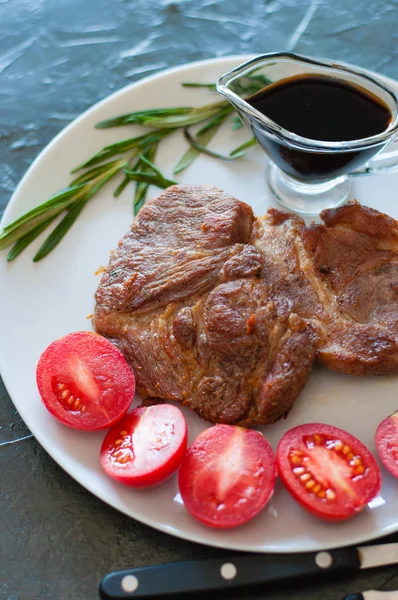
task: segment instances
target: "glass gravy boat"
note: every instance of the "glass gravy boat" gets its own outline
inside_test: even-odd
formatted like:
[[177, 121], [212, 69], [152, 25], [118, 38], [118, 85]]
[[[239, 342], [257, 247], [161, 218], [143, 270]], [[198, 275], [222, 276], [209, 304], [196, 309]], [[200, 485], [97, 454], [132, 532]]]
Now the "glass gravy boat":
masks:
[[[398, 150], [394, 150], [391, 144], [383, 150], [398, 134], [398, 93], [389, 85], [364, 71], [328, 60], [317, 60], [290, 53], [269, 53], [255, 58], [224, 74], [217, 83], [217, 90], [233, 105], [243, 122], [252, 132], [260, 146], [270, 158], [267, 175], [268, 184], [276, 200], [286, 208], [304, 215], [314, 215], [326, 208], [334, 208], [349, 199], [352, 177], [362, 175], [393, 171], [398, 169]], [[385, 130], [375, 135], [357, 140], [325, 141], [306, 138], [284, 128], [251, 105], [247, 100], [253, 93], [253, 81], [258, 83], [258, 89], [265, 90], [268, 86], [292, 77], [306, 75], [320, 75], [333, 78], [353, 85], [381, 101], [391, 113], [391, 118]]]

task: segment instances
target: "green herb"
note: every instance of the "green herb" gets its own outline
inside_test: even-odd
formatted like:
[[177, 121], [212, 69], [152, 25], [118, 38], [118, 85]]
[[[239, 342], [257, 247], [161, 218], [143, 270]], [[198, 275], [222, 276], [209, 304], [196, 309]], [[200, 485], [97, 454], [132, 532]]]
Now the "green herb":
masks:
[[[139, 212], [145, 201], [146, 194], [149, 187], [148, 183], [141, 182], [137, 182], [134, 197], [133, 204], [134, 216]], [[155, 160], [158, 144], [153, 144], [143, 151], [143, 156], [151, 162]], [[135, 166], [135, 170], [140, 171], [144, 173], [150, 172], [151, 170], [148, 164], [143, 161], [140, 158]]]
[[191, 145], [194, 148], [198, 151], [208, 155], [215, 158], [221, 159], [225, 161], [231, 161], [239, 158], [245, 155], [245, 151], [240, 149], [243, 147], [236, 148], [228, 155], [223, 155], [214, 151], [209, 150], [204, 146], [199, 143], [197, 139], [196, 139], [190, 134], [187, 128], [184, 131], [184, 135], [187, 140]]
[[256, 138], [252, 138], [242, 144], [238, 147], [230, 152], [230, 157], [234, 158], [242, 156], [246, 153], [245, 151], [249, 148], [257, 144]]
[[[158, 147], [162, 140], [177, 130], [183, 130], [185, 138], [189, 144], [189, 148], [179, 160], [174, 169], [174, 174], [178, 174], [189, 166], [203, 153], [216, 158], [229, 161], [242, 157], [248, 148], [256, 143], [253, 138], [225, 155], [212, 150], [207, 147], [213, 139], [221, 126], [230, 116], [234, 110], [227, 101], [221, 101], [196, 108], [192, 107], [162, 108], [137, 111], [100, 122], [95, 126], [100, 129], [105, 128], [136, 125], [150, 129], [140, 135], [128, 138], [106, 146], [82, 164], [75, 168], [72, 172], [82, 171], [67, 187], [5, 227], [0, 234], [0, 250], [12, 245], [7, 257], [7, 261], [12, 261], [58, 218], [62, 217], [34, 256], [34, 262], [39, 261], [49, 254], [60, 242], [73, 225], [89, 200], [112, 179], [119, 175], [125, 175], [113, 192], [116, 199], [132, 181], [136, 182], [133, 203], [134, 215], [138, 212], [144, 203], [149, 186], [154, 185], [162, 189], [178, 183], [164, 176], [154, 163]], [[259, 90], [270, 82], [262, 75], [253, 74], [239, 80], [239, 88], [234, 88], [238, 93], [251, 94]], [[185, 82], [182, 87], [204, 88], [214, 91], [217, 86], [213, 83]], [[234, 115], [232, 123], [233, 131], [241, 126], [240, 118]], [[200, 124], [201, 127], [194, 136], [188, 128]]]
[[232, 119], [232, 130], [235, 131], [240, 128], [242, 127], [242, 122], [239, 116], [234, 116]]
[[[225, 120], [229, 114], [234, 110], [228, 106], [217, 115], [208, 121], [207, 124], [198, 131], [196, 141], [202, 148], [206, 147], [210, 142], [218, 131], [221, 125]], [[191, 144], [189, 149], [180, 159], [174, 169], [174, 174], [177, 174], [185, 169], [192, 164], [197, 157], [201, 154], [201, 150], [195, 147]]]
[[181, 84], [183, 87], [192, 88], [206, 88], [212, 90], [216, 90], [216, 84], [214, 83], [205, 83], [189, 82], [185, 82]]

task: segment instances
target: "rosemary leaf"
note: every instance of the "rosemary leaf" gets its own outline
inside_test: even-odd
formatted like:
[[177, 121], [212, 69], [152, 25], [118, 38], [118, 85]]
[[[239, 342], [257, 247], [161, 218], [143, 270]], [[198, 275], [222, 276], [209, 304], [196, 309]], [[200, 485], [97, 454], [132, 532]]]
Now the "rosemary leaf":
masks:
[[147, 186], [146, 187], [143, 191], [140, 198], [138, 199], [137, 203], [134, 204], [134, 216], [136, 216], [143, 206], [145, 202], [145, 198], [146, 192], [149, 187], [149, 185], [147, 184], [143, 184]]
[[[204, 147], [212, 140], [224, 120], [229, 113], [224, 110], [214, 117], [197, 133], [197, 137], [196, 139], [199, 144]], [[180, 159], [174, 169], [173, 173], [178, 174], [192, 164], [201, 153], [201, 151], [191, 145], [190, 147]]]
[[249, 148], [256, 145], [257, 143], [256, 139], [254, 138], [249, 139], [249, 140], [242, 144], [238, 147], [231, 151], [230, 156], [233, 157], [241, 156], [246, 153], [244, 151]]
[[[134, 216], [139, 212], [145, 201], [146, 196], [149, 186], [149, 184], [141, 182], [137, 182], [136, 185], [133, 205], [134, 212]], [[153, 144], [143, 151], [143, 154], [152, 164], [155, 159], [158, 143]], [[151, 168], [146, 163], [141, 160], [139, 160], [134, 170], [139, 170], [143, 172], [150, 172]]]
[[103, 121], [97, 124], [96, 123], [96, 128], [100, 129], [140, 123], [142, 118], [157, 116], [162, 116], [164, 117], [172, 115], [189, 113], [192, 109], [191, 107], [179, 107], [177, 108], [170, 108], [152, 109], [140, 111], [123, 115]]
[[85, 193], [87, 184], [84, 185], [67, 188], [54, 196], [46, 202], [33, 209], [9, 225], [5, 227], [3, 231], [0, 235], [0, 250], [4, 249], [32, 230], [38, 225], [51, 217], [56, 216], [62, 212], [66, 208], [80, 198]]
[[88, 170], [84, 173], [72, 181], [70, 185], [72, 186], [78, 185], [89, 182], [96, 178], [100, 175], [108, 171], [114, 166], [118, 164], [124, 164], [124, 159], [119, 159], [117, 160], [108, 162], [104, 164], [97, 167], [94, 167]]
[[145, 173], [141, 171], [133, 171], [129, 169], [125, 169], [124, 171], [127, 177], [132, 180], [145, 183], [154, 185], [162, 189], [166, 189], [168, 187], [172, 185], [176, 185], [177, 183], [176, 181], [167, 179], [163, 176], [160, 176], [154, 173]]
[[38, 262], [50, 253], [63, 238], [69, 230], [80, 214], [84, 206], [85, 206], [89, 198], [84, 198], [72, 206], [59, 224], [55, 228], [41, 246], [33, 258], [33, 262]]
[[223, 155], [219, 153], [210, 150], [198, 142], [198, 140], [193, 137], [188, 130], [189, 129], [184, 129], [184, 135], [187, 140], [191, 145], [195, 149], [214, 158], [221, 159], [227, 161], [235, 160], [243, 156], [246, 153], [243, 151], [238, 154], [237, 149], [233, 152], [237, 152], [233, 156], [229, 155]]
[[225, 119], [233, 110], [233, 108], [231, 107], [227, 107], [223, 109], [222, 109], [203, 126], [198, 132], [198, 136], [203, 134], [217, 125], [220, 125]]
[[162, 178], [164, 178], [163, 174], [161, 172], [150, 159], [143, 154], [140, 154], [139, 157], [142, 162], [147, 166], [156, 174], [160, 176]]
[[49, 209], [67, 205], [73, 202], [75, 194], [81, 190], [85, 186], [75, 186], [66, 188], [53, 196], [46, 202], [34, 208], [23, 215], [19, 218], [3, 228], [4, 233], [15, 229], [22, 225], [26, 222], [35, 217], [44, 213]]
[[142, 126], [156, 129], [161, 128], [180, 128], [195, 124], [213, 116], [217, 111], [219, 109], [210, 109], [205, 112], [199, 112], [199, 108], [198, 110], [192, 110], [191, 114], [183, 115], [179, 115], [167, 117], [152, 117], [142, 120], [141, 124]]
[[138, 136], [109, 145], [103, 148], [86, 162], [78, 166], [72, 170], [73, 174], [81, 169], [86, 169], [104, 161], [114, 156], [128, 151], [139, 146], [140, 143], [145, 141], [149, 134]]
[[186, 82], [181, 83], [182, 87], [193, 88], [206, 88], [212, 90], [216, 90], [216, 84], [214, 83], [204, 83]]
[[10, 262], [16, 258], [21, 252], [43, 232], [53, 221], [57, 215], [55, 215], [44, 221], [38, 225], [33, 229], [26, 234], [19, 238], [7, 255], [7, 261]]
[[[126, 175], [124, 178], [115, 190], [113, 195], [115, 199], [116, 198], [121, 194], [130, 182], [130, 180]], [[136, 153], [134, 153], [134, 155], [129, 158], [128, 162], [124, 166], [130, 167], [131, 165], [132, 159], [136, 157]], [[159, 142], [156, 142], [149, 147], [156, 147], [158, 143]], [[140, 164], [140, 159], [138, 159], [137, 165]], [[137, 148], [137, 153], [139, 150], [139, 148]], [[136, 187], [139, 185], [137, 182]], [[146, 150], [145, 148], [144, 152], [144, 154]]]
[[242, 122], [239, 116], [238, 117], [237, 115], [232, 118], [232, 131], [235, 131], [243, 126]]
[[235, 93], [240, 96], [247, 97], [259, 91], [273, 82], [266, 76], [262, 74], [255, 75], [254, 73], [249, 75], [237, 78], [233, 81], [232, 88]]
[[121, 194], [129, 183], [130, 181], [128, 177], [124, 177], [124, 178], [122, 181], [117, 187], [114, 192], [113, 197], [116, 198]]
[[[128, 115], [123, 115], [112, 120], [100, 123], [96, 126], [107, 127], [119, 126], [132, 123], [155, 129], [173, 129], [185, 127], [202, 121], [213, 116], [222, 108], [230, 106], [226, 101], [222, 101], [196, 108], [190, 108], [186, 107], [170, 109], [161, 109], [157, 112], [152, 110], [146, 111], [142, 111]], [[86, 163], [85, 166], [91, 166]]]
[[38, 262], [50, 253], [60, 242], [72, 226], [89, 200], [111, 179], [125, 166], [127, 165], [127, 160], [122, 164], [117, 164], [111, 169], [104, 176], [100, 176], [94, 181], [94, 185], [88, 191], [83, 198], [67, 209], [67, 213], [60, 223], [55, 228], [41, 246], [33, 259], [34, 262]]

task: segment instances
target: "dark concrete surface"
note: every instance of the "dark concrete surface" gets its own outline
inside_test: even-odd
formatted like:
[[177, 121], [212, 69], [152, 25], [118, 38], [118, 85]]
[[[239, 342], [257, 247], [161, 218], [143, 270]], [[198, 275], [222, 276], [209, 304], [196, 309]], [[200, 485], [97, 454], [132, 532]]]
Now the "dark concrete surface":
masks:
[[[71, 120], [95, 102], [128, 83], [165, 68], [203, 58], [241, 53], [259, 53], [286, 49], [348, 61], [398, 78], [398, 0], [302, 0], [84, 0], [0, 0], [0, 215], [22, 175], [41, 149]], [[6, 600], [91, 600], [97, 598], [97, 588], [101, 577], [111, 570], [203, 556], [219, 555], [220, 551], [185, 542], [157, 532], [118, 513], [90, 494], [61, 470], [32, 437], [15, 410], [4, 386], [0, 386], [1, 409], [0, 422], [0, 598]], [[342, 598], [348, 593], [372, 588], [384, 590], [398, 588], [398, 568], [391, 567], [345, 579], [270, 590], [266, 589], [249, 596], [254, 599], [329, 600]], [[249, 598], [248, 592], [243, 592], [235, 598]]]

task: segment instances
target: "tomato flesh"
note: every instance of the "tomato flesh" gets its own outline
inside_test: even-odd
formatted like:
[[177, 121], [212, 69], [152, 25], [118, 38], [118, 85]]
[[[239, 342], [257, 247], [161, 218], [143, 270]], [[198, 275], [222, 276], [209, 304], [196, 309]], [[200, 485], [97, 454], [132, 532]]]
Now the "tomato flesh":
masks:
[[109, 476], [124, 484], [135, 487], [146, 487], [157, 484], [169, 477], [179, 466], [185, 454], [187, 445], [187, 427], [185, 419], [181, 411], [176, 406], [164, 404], [147, 407], [138, 407], [123, 417], [106, 435], [102, 445], [100, 459], [102, 467]]
[[126, 413], [134, 396], [135, 388], [135, 377], [123, 354], [110, 342], [98, 334], [86, 330], [69, 334], [51, 343], [41, 356], [38, 363], [36, 373], [37, 384], [42, 400], [49, 412], [66, 425], [80, 430], [96, 430], [110, 427]]
[[256, 516], [264, 507], [273, 494], [276, 476], [275, 458], [271, 446], [259, 432], [229, 425], [217, 425], [202, 432], [191, 445], [179, 470], [179, 489], [186, 508], [198, 521], [215, 528], [229, 528], [241, 525]]
[[376, 431], [375, 440], [378, 453], [383, 464], [389, 471], [392, 475], [398, 478], [398, 410], [380, 423]]
[[378, 494], [381, 484], [381, 478], [379, 468], [375, 459], [369, 450], [356, 438], [345, 431], [330, 425], [315, 423], [298, 426], [285, 433], [278, 445], [276, 456], [279, 475], [287, 489], [302, 506], [318, 517], [335, 521], [347, 519], [361, 510]]

